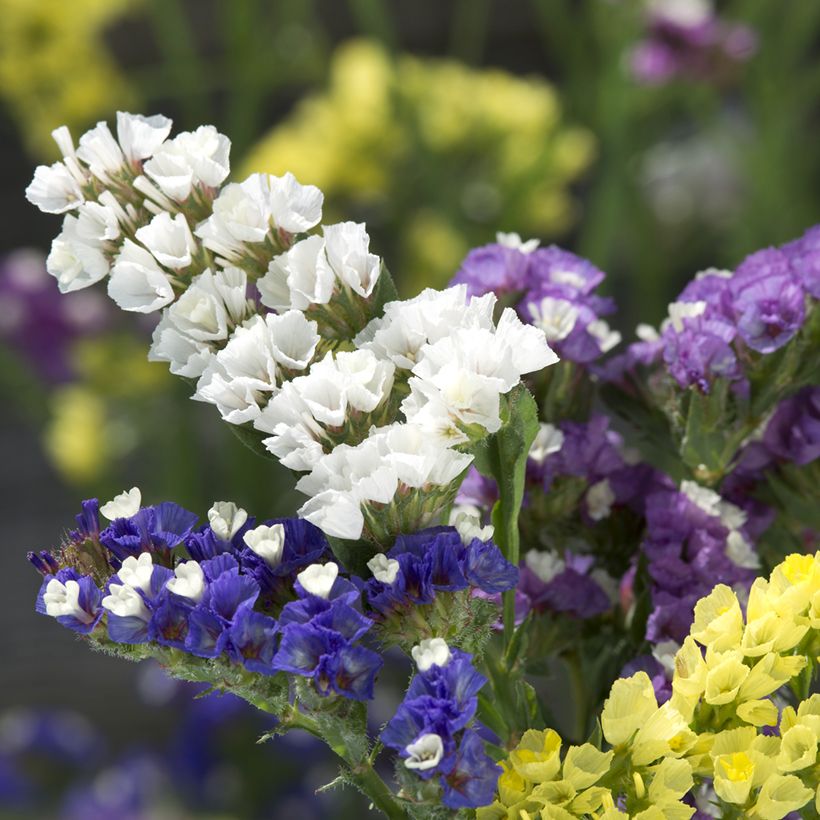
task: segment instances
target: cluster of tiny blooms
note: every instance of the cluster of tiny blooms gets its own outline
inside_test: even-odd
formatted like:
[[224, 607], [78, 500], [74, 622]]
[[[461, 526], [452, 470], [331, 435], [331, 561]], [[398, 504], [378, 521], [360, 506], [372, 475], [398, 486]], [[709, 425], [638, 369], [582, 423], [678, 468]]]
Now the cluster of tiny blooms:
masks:
[[615, 681], [600, 718], [602, 742], [572, 746], [562, 752], [560, 737], [553, 731], [528, 731], [503, 763], [495, 803], [477, 812], [479, 820], [495, 818], [639, 818], [744, 817], [778, 820], [802, 809], [814, 812], [820, 804], [820, 780], [816, 763], [820, 738], [820, 696], [805, 693], [801, 684], [817, 664], [820, 592], [820, 556], [792, 554], [767, 579], [758, 578], [752, 587], [745, 613], [731, 588], [721, 584], [696, 604], [693, 628], [675, 657], [671, 699], [659, 706], [649, 677], [643, 672]]
[[229, 172], [229, 140], [210, 125], [170, 137], [171, 121], [161, 116], [146, 117], [119, 112], [116, 138], [104, 122], [82, 136], [76, 149], [66, 128], [53, 132], [64, 160], [37, 169], [26, 196], [45, 212], [65, 214], [63, 228], [48, 257], [48, 269], [65, 293], [107, 278], [109, 296], [123, 309], [143, 313], [162, 311], [148, 358], [168, 362], [172, 373], [197, 381], [194, 399], [215, 405], [226, 422], [243, 427], [289, 468], [305, 474], [296, 487], [310, 497], [299, 514], [336, 538], [382, 540], [431, 522], [450, 500], [472, 456], [457, 447], [496, 432], [501, 427], [501, 401], [528, 374], [558, 361], [543, 333], [522, 323], [511, 308], [494, 321], [495, 296], [470, 297], [464, 285], [441, 292], [429, 290], [406, 302], [389, 301], [392, 284], [380, 258], [371, 252], [365, 225], [348, 222], [321, 226], [323, 195], [315, 186], [302, 185], [291, 175], [253, 174], [241, 183], [224, 184]]

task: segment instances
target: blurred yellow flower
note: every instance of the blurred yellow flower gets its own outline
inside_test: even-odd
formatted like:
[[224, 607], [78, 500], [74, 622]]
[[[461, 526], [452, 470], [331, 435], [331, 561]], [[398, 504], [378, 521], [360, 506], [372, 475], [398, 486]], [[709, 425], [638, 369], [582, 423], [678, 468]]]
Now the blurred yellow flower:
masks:
[[35, 154], [47, 156], [55, 152], [50, 136], [56, 122], [79, 128], [85, 127], [99, 117], [110, 115], [115, 108], [125, 108], [134, 101], [134, 94], [108, 53], [102, 40], [105, 27], [139, 2], [133, 0], [0, 0], [0, 92], [9, 110], [18, 123], [28, 146]]
[[456, 62], [403, 55], [392, 60], [382, 47], [370, 41], [354, 40], [337, 49], [332, 62], [327, 90], [299, 103], [290, 117], [270, 132], [249, 154], [238, 175], [263, 170], [277, 175], [291, 170], [301, 181], [318, 185], [326, 194], [326, 222], [352, 215], [369, 223], [376, 252], [396, 258], [400, 288], [411, 290], [448, 281], [469, 247], [491, 241], [496, 226], [546, 238], [567, 229], [574, 217], [574, 204], [568, 188], [593, 158], [593, 140], [586, 131], [562, 125], [560, 103], [553, 88], [541, 78], [520, 78], [499, 70], [475, 70]]

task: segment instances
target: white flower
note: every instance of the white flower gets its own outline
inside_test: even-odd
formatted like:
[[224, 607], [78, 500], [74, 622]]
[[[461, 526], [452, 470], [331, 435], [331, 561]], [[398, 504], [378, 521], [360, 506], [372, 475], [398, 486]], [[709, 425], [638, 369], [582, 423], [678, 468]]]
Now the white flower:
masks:
[[608, 480], [604, 479], [590, 486], [586, 494], [586, 504], [588, 513], [591, 519], [595, 521], [600, 521], [609, 516], [612, 506], [615, 501], [615, 495]]
[[378, 553], [367, 562], [367, 566], [370, 570], [374, 578], [381, 583], [388, 585], [392, 585], [395, 581], [400, 568], [400, 564], [398, 560], [389, 558], [383, 553]]
[[548, 583], [556, 576], [563, 572], [566, 567], [564, 560], [557, 555], [557, 553], [550, 551], [529, 550], [525, 555], [525, 565], [544, 583]]
[[169, 135], [173, 121], [161, 115], [146, 116], [117, 111], [117, 133], [120, 146], [126, 158], [132, 162], [140, 161], [149, 157], [156, 151]]
[[208, 513], [210, 528], [221, 541], [230, 541], [246, 522], [248, 517], [248, 512], [231, 501], [218, 501], [213, 504]]
[[89, 624], [94, 620], [94, 616], [82, 609], [79, 602], [80, 588], [79, 583], [75, 580], [67, 580], [64, 584], [54, 577], [49, 582], [43, 595], [43, 600], [46, 610], [46, 614], [52, 617], [73, 617], [85, 624]]
[[657, 330], [651, 325], [645, 323], [641, 323], [636, 326], [635, 333], [639, 340], [645, 342], [655, 342], [659, 340], [660, 336]]
[[132, 516], [140, 509], [141, 503], [141, 492], [138, 487], [133, 487], [129, 490], [125, 490], [110, 501], [104, 504], [100, 508], [100, 513], [106, 518], [113, 521], [118, 518], [128, 518]]
[[671, 639], [657, 643], [652, 649], [652, 655], [661, 665], [670, 681], [675, 673], [675, 657], [681, 645]]
[[612, 576], [601, 567], [596, 567], [589, 573], [589, 577], [602, 589], [609, 599], [610, 603], [614, 605], [618, 603], [620, 599], [620, 585], [618, 580]]
[[405, 750], [409, 756], [403, 761], [408, 769], [421, 771], [433, 768], [438, 765], [442, 758], [444, 753], [443, 741], [439, 735], [432, 733], [427, 733], [420, 736], [415, 742], [408, 745]]
[[194, 186], [217, 187], [226, 179], [230, 171], [230, 140], [210, 125], [198, 127], [195, 132], [182, 132], [173, 139], [163, 143], [144, 166], [144, 171], [166, 195], [178, 201], [183, 201], [189, 197]]
[[117, 575], [122, 584], [128, 587], [145, 592], [149, 592], [154, 568], [151, 553], [143, 552], [138, 557], [129, 556], [124, 559]]
[[184, 215], [180, 213], [172, 217], [168, 212], [162, 212], [152, 218], [150, 222], [136, 231], [136, 237], [151, 253], [160, 264], [173, 270], [180, 270], [189, 266], [192, 261], [192, 254], [197, 250], [197, 246]]
[[566, 338], [574, 328], [579, 316], [578, 309], [568, 300], [550, 297], [544, 297], [539, 304], [529, 303], [529, 310], [534, 326], [542, 330], [547, 340], [551, 342], [560, 341]]
[[285, 533], [283, 524], [277, 523], [269, 526], [261, 525], [245, 533], [243, 538], [248, 547], [265, 561], [271, 568], [275, 568], [281, 563], [285, 542]]
[[707, 0], [650, 0], [647, 4], [649, 12], [653, 15], [684, 28], [696, 27], [711, 19], [713, 14], [712, 4]]
[[115, 615], [121, 617], [136, 617], [148, 623], [151, 616], [142, 597], [137, 590], [129, 586], [112, 584], [109, 587], [109, 594], [102, 599], [102, 607]]
[[448, 645], [444, 639], [435, 637], [437, 638], [425, 639], [411, 649], [411, 655], [421, 673], [426, 672], [434, 665], [441, 667], [446, 666], [452, 656], [451, 652]]
[[564, 435], [562, 431], [552, 424], [541, 422], [539, 425], [539, 430], [530, 448], [528, 456], [531, 460], [540, 465], [545, 461], [547, 457], [560, 451], [563, 445], [564, 439]]
[[435, 486], [447, 487], [470, 465], [473, 456], [442, 447], [413, 424], [394, 424], [373, 430], [368, 438], [356, 446], [341, 444], [320, 459], [309, 475], [303, 476], [296, 488], [312, 497], [300, 509], [299, 514], [333, 536], [354, 539], [360, 538], [364, 525], [364, 517], [360, 506], [367, 503], [390, 504], [399, 489], [431, 489]]
[[322, 215], [323, 194], [316, 186], [300, 184], [291, 172], [287, 172], [283, 177], [268, 176], [269, 198], [269, 208], [274, 223], [278, 228], [293, 234], [307, 231], [319, 223]]
[[205, 579], [203, 571], [198, 562], [191, 560], [179, 564], [174, 568], [175, 577], [167, 582], [166, 588], [176, 595], [198, 602], [202, 599], [205, 589]]
[[747, 569], [760, 569], [761, 565], [760, 558], [749, 543], [738, 530], [732, 530], [729, 534], [727, 538], [725, 550], [726, 554], [735, 565]]
[[270, 263], [266, 274], [256, 282], [263, 305], [278, 311], [290, 309], [306, 310], [311, 304], [325, 304], [329, 302], [334, 291], [336, 279], [334, 272], [328, 265], [317, 266], [319, 255], [324, 254], [324, 239], [314, 235], [294, 244], [288, 251], [275, 257]]
[[524, 241], [518, 233], [512, 232], [511, 233], [497, 232], [496, 237], [497, 243], [505, 247], [515, 249], [525, 254], [529, 254], [535, 251], [540, 244], [539, 240], [534, 238]]
[[588, 323], [586, 328], [587, 332], [595, 338], [602, 353], [606, 353], [620, 343], [622, 337], [620, 333], [611, 329], [607, 322], [601, 319]]
[[383, 316], [373, 320], [355, 337], [354, 342], [357, 347], [371, 350], [379, 359], [390, 359], [399, 369], [413, 369], [421, 349], [425, 344], [432, 344], [448, 336], [457, 328], [476, 328], [493, 329], [493, 311], [496, 301], [495, 295], [491, 293], [468, 300], [466, 285], [457, 285], [442, 291], [427, 289], [413, 299], [388, 303], [384, 309]]
[[95, 127], [84, 134], [80, 139], [76, 154], [77, 158], [86, 164], [93, 175], [103, 181], [108, 181], [108, 174], [119, 170], [125, 162], [125, 158], [121, 149], [105, 122], [99, 122]]
[[578, 290], [583, 290], [587, 284], [587, 280], [580, 274], [576, 271], [556, 269], [549, 272], [549, 281], [556, 284], [569, 286]]
[[748, 516], [741, 508], [724, 500], [719, 494], [692, 481], [686, 480], [681, 483], [680, 490], [690, 501], [710, 516], [718, 518], [725, 527], [731, 531], [741, 528], [746, 522]]
[[66, 165], [60, 161], [49, 166], [41, 165], [36, 168], [32, 181], [26, 189], [25, 194], [28, 201], [46, 213], [58, 214], [77, 208], [84, 198], [79, 183]]
[[108, 285], [108, 295], [122, 310], [144, 313], [156, 311], [169, 304], [174, 300], [174, 291], [171, 282], [150, 253], [129, 239], [125, 239], [120, 252], [113, 264]]
[[490, 540], [493, 536], [495, 528], [491, 525], [482, 526], [480, 517], [479, 515], [463, 509], [454, 508], [451, 512], [449, 522], [450, 526], [455, 527], [464, 545], [467, 546], [475, 539], [485, 542]]
[[270, 337], [274, 359], [284, 368], [291, 370], [304, 370], [312, 360], [319, 340], [316, 322], [307, 320], [301, 311], [292, 310], [282, 314], [268, 314], [265, 318]]
[[318, 256], [317, 265], [320, 270], [325, 266], [329, 267], [342, 285], [364, 298], [368, 298], [372, 293], [380, 274], [381, 261], [379, 257], [369, 251], [369, 237], [363, 223], [345, 222], [323, 227], [325, 245], [324, 256]]
[[62, 231], [53, 241], [46, 263], [47, 272], [56, 278], [61, 292], [66, 293], [86, 288], [104, 278], [109, 273], [109, 263], [100, 242], [89, 242], [78, 235], [78, 218], [68, 213], [64, 219]]
[[676, 302], [668, 304], [669, 320], [676, 334], [683, 331], [685, 319], [695, 318], [704, 314], [708, 304], [704, 301], [696, 301], [694, 302]]
[[337, 564], [330, 562], [326, 564], [313, 564], [297, 574], [297, 580], [306, 592], [327, 600], [338, 575], [339, 569]]

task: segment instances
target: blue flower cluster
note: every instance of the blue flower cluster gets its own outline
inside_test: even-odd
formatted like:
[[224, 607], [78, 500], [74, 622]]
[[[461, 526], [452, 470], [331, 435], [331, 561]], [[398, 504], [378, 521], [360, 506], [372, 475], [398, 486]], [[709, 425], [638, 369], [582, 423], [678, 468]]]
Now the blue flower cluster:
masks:
[[415, 648], [413, 654], [418, 664], [418, 672], [413, 679], [398, 710], [382, 732], [381, 739], [385, 745], [397, 751], [406, 768], [414, 771], [424, 780], [437, 779], [442, 789], [442, 803], [452, 809], [476, 807], [491, 802], [497, 780], [502, 771], [486, 753], [480, 732], [487, 734], [487, 730], [473, 721], [478, 703], [477, 694], [488, 680], [472, 666], [472, 656], [458, 650], [451, 650], [442, 639], [432, 639]]
[[[77, 632], [123, 644], [157, 643], [203, 658], [223, 657], [253, 672], [272, 675], [280, 671], [311, 677], [320, 695], [336, 694], [359, 700], [373, 697], [373, 681], [383, 662], [377, 653], [356, 644], [374, 622], [353, 607], [360, 606], [361, 592], [352, 582], [339, 577], [336, 564], [319, 562], [327, 557], [328, 546], [323, 533], [307, 521], [294, 519], [271, 520], [256, 529], [254, 519], [234, 508], [227, 520], [218, 515], [208, 524], [195, 528], [197, 516], [172, 503], [140, 508], [133, 515], [114, 519], [108, 527], [100, 528], [99, 505], [95, 499], [84, 502], [82, 511], [60, 552], [31, 554], [29, 559], [44, 577], [36, 603], [37, 612], [55, 617], [61, 624]], [[252, 534], [258, 531], [272, 539], [274, 553], [259, 546]]]
[[490, 594], [503, 592], [514, 587], [518, 580], [518, 570], [504, 558], [496, 545], [490, 540], [473, 537], [465, 543], [455, 527], [433, 527], [408, 535], [400, 535], [386, 556], [388, 560], [394, 562], [395, 570], [385, 575], [378, 574], [365, 583], [365, 593], [368, 603], [378, 616], [385, 618], [408, 609], [433, 603], [438, 593], [474, 589]]

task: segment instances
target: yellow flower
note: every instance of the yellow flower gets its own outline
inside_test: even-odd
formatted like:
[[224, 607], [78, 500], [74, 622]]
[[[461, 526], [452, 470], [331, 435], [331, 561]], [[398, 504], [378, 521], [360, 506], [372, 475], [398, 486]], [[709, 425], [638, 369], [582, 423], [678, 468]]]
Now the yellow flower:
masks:
[[820, 589], [820, 566], [817, 556], [797, 554], [791, 554], [779, 565], [774, 569], [770, 577], [768, 596], [774, 608], [782, 615], [794, 618], [806, 612], [813, 597]]
[[510, 763], [520, 776], [534, 783], [541, 783], [552, 780], [558, 772], [560, 767], [560, 757], [561, 739], [557, 732], [551, 729], [546, 731], [527, 730], [516, 749], [510, 753]]
[[711, 593], [697, 602], [694, 611], [694, 619], [690, 633], [698, 642], [718, 652], [736, 648], [741, 640], [743, 632], [743, 618], [738, 600], [732, 589], [720, 583], [713, 589]]
[[727, 652], [713, 659], [717, 662], [713, 665], [709, 662], [709, 653], [707, 653], [707, 663], [710, 667], [706, 677], [705, 693], [704, 700], [711, 705], [722, 705], [732, 702], [737, 696], [741, 686], [749, 676], [750, 670], [743, 662], [741, 652]]
[[605, 701], [601, 719], [603, 733], [608, 742], [614, 746], [618, 746], [627, 742], [638, 730], [657, 710], [657, 702], [651, 681], [645, 672], [639, 672], [629, 678], [622, 678], [615, 681], [611, 689], [609, 698]]
[[792, 775], [775, 775], [769, 778], [762, 786], [754, 809], [763, 820], [779, 820], [787, 814], [800, 808], [815, 796], [814, 791], [805, 787], [798, 777]]
[[817, 758], [817, 750], [818, 738], [814, 730], [807, 726], [799, 724], [790, 728], [782, 737], [780, 751], [777, 760], [777, 765], [780, 772], [786, 773], [800, 771], [814, 765]]
[[739, 704], [736, 711], [739, 718], [747, 723], [757, 726], [773, 726], [777, 725], [779, 715], [778, 710], [774, 703], [769, 700], [761, 699], [763, 700], [752, 700]]
[[573, 785], [576, 790], [586, 789], [595, 784], [609, 769], [614, 753], [613, 751], [603, 752], [599, 750], [592, 745], [588, 743], [581, 746], [571, 746], [567, 752], [563, 765], [563, 777]]
[[746, 752], [735, 752], [730, 754], [720, 755], [715, 759], [714, 774], [714, 788], [717, 795], [722, 799], [730, 803], [743, 804], [748, 798], [752, 785], [755, 769], [755, 764]]
[[795, 647], [805, 635], [809, 628], [809, 624], [797, 625], [792, 618], [778, 616], [775, 612], [770, 611], [749, 622], [744, 631], [741, 648], [747, 657], [758, 657], [772, 651], [781, 652], [787, 651]]

